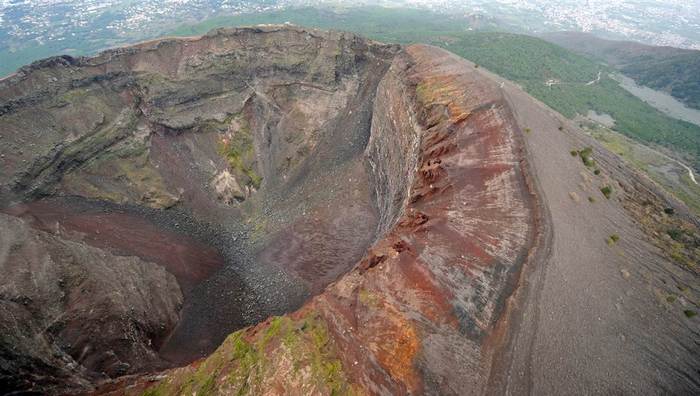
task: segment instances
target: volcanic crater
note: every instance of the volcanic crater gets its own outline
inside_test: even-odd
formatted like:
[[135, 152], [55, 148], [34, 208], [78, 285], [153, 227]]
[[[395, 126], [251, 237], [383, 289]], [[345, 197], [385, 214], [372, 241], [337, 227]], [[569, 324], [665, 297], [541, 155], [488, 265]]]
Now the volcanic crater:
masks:
[[550, 249], [549, 210], [541, 204], [518, 117], [502, 84], [451, 53], [426, 45], [403, 47], [379, 43], [348, 33], [319, 31], [289, 25], [215, 30], [201, 37], [168, 38], [107, 51], [91, 58], [54, 57], [35, 63], [0, 81], [0, 121], [3, 129], [0, 183], [0, 264], [5, 277], [0, 283], [0, 388], [45, 393], [189, 394], [210, 392], [263, 394], [368, 393], [372, 394], [475, 393], [501, 386], [489, 380], [490, 367], [504, 364], [494, 354], [510, 340], [508, 314], [528, 264]]
[[[134, 343], [143, 343], [155, 351], [146, 365], [131, 349], [105, 337], [97, 343], [107, 347], [97, 348], [81, 333], [86, 326], [97, 334], [114, 325], [88, 311], [94, 300], [111, 299], [100, 290], [73, 290], [70, 285], [62, 287], [65, 298], [54, 313], [31, 297], [28, 309], [40, 311], [40, 321], [58, 322], [46, 343], [70, 345], [61, 349], [92, 373], [122, 375], [141, 370], [184, 364], [212, 352], [229, 333], [273, 315], [289, 312], [353, 267], [380, 233], [376, 193], [365, 151], [368, 144], [375, 92], [399, 47], [370, 42], [353, 35], [288, 28], [253, 28], [215, 31], [201, 38], [162, 40], [105, 52], [94, 58], [55, 57], [29, 66], [2, 82], [3, 144], [19, 148], [3, 154], [2, 193], [3, 211], [18, 218], [40, 236], [75, 243], [81, 248], [95, 248], [112, 255], [133, 257], [165, 268], [179, 286], [166, 292], [178, 321], [151, 323], [147, 311], [126, 313], [118, 325], [135, 330]], [[139, 293], [148, 300], [151, 290], [122, 290], [118, 293]], [[90, 263], [77, 263], [88, 273]], [[73, 317], [61, 316], [61, 310], [74, 313]]]

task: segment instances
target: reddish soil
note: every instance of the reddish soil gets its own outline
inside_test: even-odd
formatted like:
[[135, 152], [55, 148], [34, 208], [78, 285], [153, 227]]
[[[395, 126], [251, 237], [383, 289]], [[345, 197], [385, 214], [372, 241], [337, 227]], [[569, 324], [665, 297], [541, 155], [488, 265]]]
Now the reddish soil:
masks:
[[137, 256], [144, 260], [159, 264], [175, 276], [185, 295], [196, 285], [206, 279], [222, 266], [224, 261], [221, 255], [214, 249], [185, 235], [165, 230], [141, 216], [128, 213], [124, 211], [102, 211], [82, 210], [66, 202], [58, 202], [54, 200], [41, 200], [30, 203], [17, 205], [4, 210], [8, 214], [28, 219], [33, 226], [48, 232], [66, 234], [73, 238], [84, 241], [90, 245], [108, 250], [117, 255]]

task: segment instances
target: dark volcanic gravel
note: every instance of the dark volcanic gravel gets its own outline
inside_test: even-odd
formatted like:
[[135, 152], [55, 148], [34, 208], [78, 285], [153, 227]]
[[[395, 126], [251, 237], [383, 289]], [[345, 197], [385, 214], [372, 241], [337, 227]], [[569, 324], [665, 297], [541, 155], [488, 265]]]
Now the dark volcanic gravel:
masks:
[[[175, 364], [184, 364], [212, 352], [228, 334], [238, 329], [258, 322], [271, 315], [283, 314], [299, 307], [310, 294], [304, 284], [273, 264], [258, 264], [252, 257], [248, 243], [248, 233], [242, 225], [237, 223], [222, 225], [199, 221], [181, 209], [158, 210], [132, 205], [122, 205], [76, 197], [57, 197], [11, 207], [4, 211], [32, 220], [34, 227], [55, 232], [59, 223], [61, 231], [95, 246], [106, 248], [118, 255], [135, 255], [147, 260], [157, 257], [159, 261], [170, 256], [162, 249], [171, 249], [175, 256], [190, 253], [178, 265], [191, 266], [206, 264], [208, 268], [191, 268], [181, 271], [170, 263], [159, 262], [177, 277], [185, 293], [185, 304], [181, 313], [181, 321], [161, 347], [161, 356]], [[109, 223], [109, 232], [106, 231], [105, 223]], [[194, 252], [187, 252], [188, 249], [200, 249]], [[204, 255], [210, 256], [202, 262]], [[149, 247], [158, 251], [148, 251]]]

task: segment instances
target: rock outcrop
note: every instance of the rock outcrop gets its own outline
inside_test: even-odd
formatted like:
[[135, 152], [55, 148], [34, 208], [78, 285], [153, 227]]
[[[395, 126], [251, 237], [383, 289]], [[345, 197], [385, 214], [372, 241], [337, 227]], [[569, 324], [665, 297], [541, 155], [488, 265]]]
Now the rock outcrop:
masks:
[[4, 391], [18, 389], [45, 393], [81, 390], [100, 379], [168, 367], [155, 351], [178, 320], [183, 297], [175, 278], [160, 267], [135, 257], [120, 257], [82, 243], [61, 238], [60, 228], [54, 234], [33, 229], [22, 219], [0, 213], [0, 270], [3, 276], [0, 282], [0, 385]]

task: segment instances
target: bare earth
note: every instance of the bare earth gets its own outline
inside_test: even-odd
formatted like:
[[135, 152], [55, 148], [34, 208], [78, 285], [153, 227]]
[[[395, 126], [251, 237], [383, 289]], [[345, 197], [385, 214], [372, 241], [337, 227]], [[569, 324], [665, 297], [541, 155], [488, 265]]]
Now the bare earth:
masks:
[[[530, 164], [534, 172], [544, 213], [544, 235], [536, 263], [524, 276], [512, 322], [512, 338], [500, 359], [503, 372], [493, 371], [490, 392], [494, 394], [560, 394], [570, 392], [581, 394], [696, 394], [700, 389], [698, 349], [698, 320], [686, 318], [681, 310], [668, 308], [658, 297], [664, 290], [687, 284], [697, 293], [697, 279], [668, 261], [649, 241], [615, 195], [608, 201], [599, 191], [599, 183], [583, 175], [587, 171], [579, 159], [570, 155], [571, 150], [591, 146], [600, 156], [596, 159], [616, 190], [621, 193], [615, 182], [641, 178], [614, 156], [566, 120], [510, 83], [505, 82], [502, 88], [520, 126], [531, 130], [525, 138]], [[606, 245], [606, 237], [618, 233], [621, 241], [611, 246]], [[587, 196], [594, 196], [595, 202], [588, 202]], [[572, 200], [571, 191], [581, 198]], [[482, 70], [490, 78], [501, 79]]]

